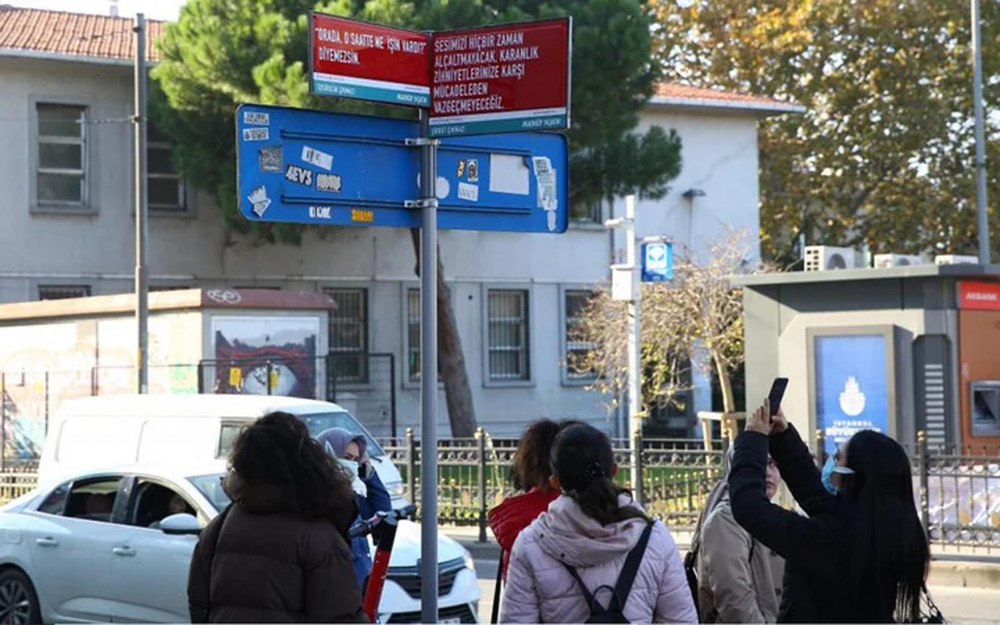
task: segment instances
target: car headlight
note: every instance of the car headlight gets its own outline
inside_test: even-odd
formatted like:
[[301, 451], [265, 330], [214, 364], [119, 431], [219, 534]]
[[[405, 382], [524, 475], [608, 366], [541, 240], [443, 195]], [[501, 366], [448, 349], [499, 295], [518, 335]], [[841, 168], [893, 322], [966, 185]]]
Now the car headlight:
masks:
[[401, 497], [405, 496], [405, 487], [402, 482], [397, 482], [393, 483], [389, 483], [386, 487], [391, 497]]
[[468, 550], [463, 549], [463, 554], [464, 552], [463, 558], [465, 567], [471, 570], [475, 571], [475, 563], [473, 558], [471, 554]]

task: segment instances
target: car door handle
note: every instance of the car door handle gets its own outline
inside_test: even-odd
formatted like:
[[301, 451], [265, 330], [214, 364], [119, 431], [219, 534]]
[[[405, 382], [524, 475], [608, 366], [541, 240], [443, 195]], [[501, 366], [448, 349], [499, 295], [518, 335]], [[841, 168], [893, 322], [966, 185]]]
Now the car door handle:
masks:
[[44, 537], [36, 540], [36, 544], [42, 547], [57, 547], [59, 544], [58, 540], [56, 540], [51, 537]]
[[125, 546], [121, 547], [117, 547], [113, 548], [113, 554], [123, 557], [132, 557], [136, 555], [136, 551], [132, 548]]

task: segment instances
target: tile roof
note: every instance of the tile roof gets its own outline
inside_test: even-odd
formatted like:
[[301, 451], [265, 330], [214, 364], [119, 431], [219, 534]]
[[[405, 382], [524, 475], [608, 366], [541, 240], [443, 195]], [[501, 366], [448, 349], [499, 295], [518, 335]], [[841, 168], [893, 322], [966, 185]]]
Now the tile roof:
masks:
[[[9, 50], [117, 60], [130, 60], [134, 58], [134, 47], [133, 20], [129, 18], [21, 8], [0, 4], [0, 51]], [[151, 61], [158, 61], [158, 51], [153, 43], [163, 32], [164, 22], [147, 19], [147, 58]]]
[[784, 112], [805, 112], [805, 108], [796, 104], [766, 97], [729, 91], [684, 85], [676, 83], [665, 82], [657, 85], [651, 103], [663, 105], [694, 106], [713, 108], [727, 108], [777, 113]]

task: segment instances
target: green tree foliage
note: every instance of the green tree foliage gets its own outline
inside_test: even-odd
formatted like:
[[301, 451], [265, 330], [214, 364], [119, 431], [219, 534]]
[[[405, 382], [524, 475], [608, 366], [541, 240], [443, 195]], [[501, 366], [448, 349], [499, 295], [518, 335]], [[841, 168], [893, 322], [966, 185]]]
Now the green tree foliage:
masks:
[[[969, 3], [950, 0], [650, 0], [657, 18], [656, 53], [670, 78], [793, 100], [808, 107], [807, 114], [775, 117], [762, 123], [760, 139], [762, 242], [766, 255], [784, 265], [798, 258], [797, 240], [802, 232], [808, 244], [869, 245], [874, 252], [974, 252], [976, 246], [975, 181]], [[996, 102], [1000, 92], [1000, 2], [982, 2], [985, 103]], [[995, 163], [1000, 156], [1000, 118], [988, 119], [988, 162]], [[1000, 180], [993, 165], [988, 180], [991, 202], [1000, 196]]]

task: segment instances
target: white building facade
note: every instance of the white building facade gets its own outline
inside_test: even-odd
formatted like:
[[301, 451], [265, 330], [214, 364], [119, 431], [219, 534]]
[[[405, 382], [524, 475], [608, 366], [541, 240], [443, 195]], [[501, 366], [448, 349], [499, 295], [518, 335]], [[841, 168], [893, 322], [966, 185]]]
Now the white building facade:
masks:
[[[134, 267], [134, 209], [131, 45], [107, 46], [97, 34], [131, 30], [131, 20], [0, 7], [0, 177], [5, 183], [0, 199], [0, 303], [131, 292]], [[346, 353], [394, 354], [398, 428], [417, 427], [419, 406], [417, 342], [419, 321], [415, 259], [409, 231], [385, 228], [343, 227], [306, 235], [301, 245], [261, 245], [231, 237], [208, 196], [188, 187], [170, 167], [170, 147], [151, 134], [149, 153], [150, 190], [149, 263], [152, 289], [194, 287], [267, 288], [328, 293], [337, 305], [330, 322], [330, 349]], [[602, 224], [577, 222], [563, 235], [445, 231], [440, 237], [444, 267], [461, 336], [479, 423], [496, 436], [517, 435], [527, 423], [541, 417], [587, 419], [615, 434], [618, 427], [603, 398], [566, 370], [567, 333], [574, 307], [590, 288], [607, 281], [618, 243]], [[748, 232], [756, 254], [759, 224], [757, 122], [761, 116], [796, 112], [799, 108], [772, 100], [664, 84], [643, 115], [640, 130], [656, 125], [676, 129], [683, 140], [683, 170], [665, 199], [639, 203], [643, 235], [669, 235], [680, 247], [704, 248], [733, 228]], [[388, 422], [368, 423], [377, 434], [388, 435]], [[42, 36], [57, 26], [64, 39]], [[448, 432], [447, 414], [440, 415], [441, 432]]]

